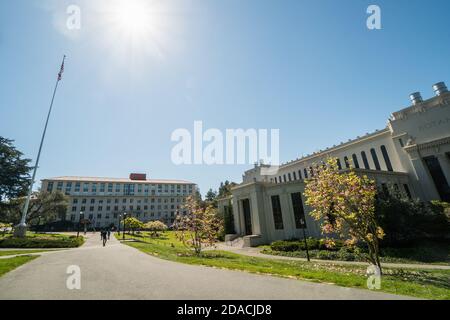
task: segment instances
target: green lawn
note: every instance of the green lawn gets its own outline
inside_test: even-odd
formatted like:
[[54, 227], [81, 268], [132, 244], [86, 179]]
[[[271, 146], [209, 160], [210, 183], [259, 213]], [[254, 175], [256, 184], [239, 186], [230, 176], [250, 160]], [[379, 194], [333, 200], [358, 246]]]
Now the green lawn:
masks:
[[4, 236], [0, 236], [0, 248], [29, 248], [27, 249], [36, 248], [72, 248], [81, 246], [84, 242], [84, 238], [81, 236], [78, 238], [75, 236], [60, 234], [42, 234], [38, 233], [28, 232], [26, 238], [16, 238], [9, 234]]
[[21, 257], [17, 257], [6, 259], [0, 259], [0, 277], [6, 273], [38, 257], [39, 256], [19, 256]]
[[[0, 256], [7, 256], [23, 254], [38, 253], [44, 252], [48, 252], [49, 250], [42, 249], [44, 250], [37, 249], [34, 249], [32, 250], [0, 250]], [[58, 251], [56, 250], [51, 250], [54, 251]]]
[[[158, 239], [150, 238], [147, 233], [133, 236], [127, 235], [125, 239], [132, 239], [137, 241], [124, 243], [148, 254], [164, 259], [182, 263], [244, 271], [312, 281], [330, 283], [342, 286], [366, 289], [366, 266], [353, 266], [322, 263], [268, 259], [245, 256], [228, 252], [213, 250], [204, 252], [200, 257], [196, 256], [176, 239], [173, 232], [167, 232]], [[450, 271], [446, 270], [393, 269], [385, 268], [380, 291], [396, 294], [431, 299], [450, 299]]]

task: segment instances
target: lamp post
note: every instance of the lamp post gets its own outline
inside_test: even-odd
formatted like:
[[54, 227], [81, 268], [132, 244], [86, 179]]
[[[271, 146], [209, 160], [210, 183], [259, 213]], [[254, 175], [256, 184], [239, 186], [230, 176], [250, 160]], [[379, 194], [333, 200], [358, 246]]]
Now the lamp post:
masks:
[[84, 213], [82, 212], [80, 212], [79, 216], [77, 235], [77, 239], [79, 236], [80, 230], [80, 226], [81, 220], [84, 220]]
[[122, 229], [123, 236], [123, 240], [125, 240], [126, 223], [126, 218], [127, 214], [125, 211], [123, 214], [123, 231]]
[[118, 222], [118, 234], [120, 237], [120, 228], [121, 220], [121, 216], [119, 213], [118, 219], [119, 217]]
[[306, 223], [304, 219], [302, 218], [301, 217], [300, 222], [302, 227], [304, 240], [305, 247], [307, 255], [307, 261], [310, 262], [309, 250], [308, 247], [305, 231], [306, 227]]

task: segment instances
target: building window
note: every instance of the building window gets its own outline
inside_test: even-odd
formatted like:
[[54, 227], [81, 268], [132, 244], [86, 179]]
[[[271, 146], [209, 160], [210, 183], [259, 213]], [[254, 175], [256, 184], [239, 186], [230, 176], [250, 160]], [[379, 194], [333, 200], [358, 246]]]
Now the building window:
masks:
[[302, 177], [301, 170], [298, 170], [299, 181], [300, 180], [302, 180]]
[[389, 194], [389, 190], [386, 183], [382, 183], [381, 185], [382, 189], [382, 194], [385, 196], [383, 197], [388, 197], [390, 193]]
[[434, 156], [430, 156], [423, 159], [429, 171], [436, 188], [440, 196], [442, 201], [450, 202], [450, 188], [438, 159]]
[[361, 153], [361, 156], [364, 164], [364, 168], [368, 170], [370, 170], [370, 168], [366, 154], [363, 150]]
[[52, 192], [54, 183], [53, 182], [49, 182], [47, 186], [47, 192]]
[[306, 168], [304, 168], [304, 175], [305, 179], [308, 179], [308, 173]]
[[297, 229], [301, 229], [306, 227], [306, 223], [304, 210], [303, 203], [301, 195], [301, 193], [292, 193], [291, 196], [294, 214], [295, 223]]
[[278, 195], [275, 195], [271, 197], [272, 203], [273, 214], [275, 229], [277, 230], [281, 230], [284, 228], [283, 223], [282, 213], [281, 209], [280, 198]]
[[357, 156], [358, 155], [354, 154], [352, 156], [353, 164], [356, 169], [359, 169], [360, 168]]
[[347, 169], [351, 168], [350, 167], [350, 163], [349, 160], [347, 156], [344, 157], [344, 162]]
[[76, 212], [77, 211], [77, 207], [75, 206], [72, 207], [72, 212]]
[[402, 185], [404, 186], [404, 189], [406, 194], [409, 199], [412, 199], [412, 196], [408, 185], [406, 184]]
[[370, 151], [371, 153], [372, 159], [374, 163], [375, 167], [375, 169], [380, 171], [381, 169], [379, 161], [375, 149], [372, 148]]
[[72, 187], [72, 182], [67, 182], [65, 190], [66, 195], [69, 195], [71, 191]]
[[381, 147], [382, 154], [385, 161], [386, 166], [388, 171], [393, 171], [393, 169], [387, 150], [386, 148], [383, 144]]
[[290, 183], [292, 180], [291, 173], [288, 173], [288, 179]]
[[294, 180], [297, 180], [296, 172], [294, 170], [293, 175]]
[[283, 177], [285, 184], [287, 182], [287, 178], [285, 174], [284, 173]]
[[278, 183], [277, 178], [276, 176], [275, 179], [275, 183]]
[[342, 166], [339, 158], [338, 157], [336, 162], [337, 162], [338, 169], [341, 170], [342, 170]]

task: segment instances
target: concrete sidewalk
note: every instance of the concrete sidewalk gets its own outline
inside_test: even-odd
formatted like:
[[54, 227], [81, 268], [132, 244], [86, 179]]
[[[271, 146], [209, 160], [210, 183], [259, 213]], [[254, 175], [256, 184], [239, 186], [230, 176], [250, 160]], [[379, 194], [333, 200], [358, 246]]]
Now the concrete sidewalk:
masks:
[[[252, 299], [265, 300], [288, 299], [288, 300], [337, 299], [375, 300], [382, 299], [414, 299], [409, 297], [362, 289], [340, 287], [332, 284], [318, 283], [278, 277], [178, 263], [157, 258], [120, 243], [112, 236], [106, 247], [101, 246], [100, 235], [89, 235], [86, 243], [80, 248], [42, 254], [40, 257], [0, 277], [0, 299], [14, 299], [75, 300], [82, 299], [119, 300], [123, 299], [144, 300], [157, 300], [161, 299], [176, 300], [233, 300], [237, 299], [248, 300]], [[67, 288], [68, 266], [79, 266], [81, 273], [81, 290], [71, 290]]]

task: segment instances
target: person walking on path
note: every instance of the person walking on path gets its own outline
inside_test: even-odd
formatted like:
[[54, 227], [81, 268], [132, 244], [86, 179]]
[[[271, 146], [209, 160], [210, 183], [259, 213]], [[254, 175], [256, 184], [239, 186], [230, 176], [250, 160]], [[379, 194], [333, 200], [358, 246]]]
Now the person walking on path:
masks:
[[107, 238], [109, 242], [110, 239], [111, 231], [109, 228], [107, 232]]
[[108, 241], [107, 236], [107, 232], [106, 230], [102, 230], [101, 234], [102, 236], [103, 246], [105, 247], [106, 245], [107, 239]]

